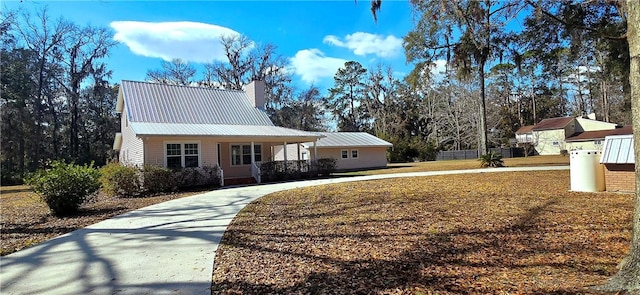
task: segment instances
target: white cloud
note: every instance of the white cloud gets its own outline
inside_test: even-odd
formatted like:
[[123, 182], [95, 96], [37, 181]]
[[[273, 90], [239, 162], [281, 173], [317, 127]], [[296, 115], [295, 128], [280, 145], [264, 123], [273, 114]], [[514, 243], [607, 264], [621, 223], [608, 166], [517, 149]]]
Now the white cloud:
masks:
[[385, 58], [397, 56], [402, 50], [402, 39], [396, 37], [392, 35], [384, 36], [361, 32], [357, 32], [345, 36], [344, 40], [342, 40], [338, 37], [333, 35], [328, 35], [324, 37], [323, 42], [330, 45], [347, 48], [353, 51], [353, 53], [360, 56], [364, 56], [370, 54], [375, 54], [376, 56]]
[[116, 32], [113, 39], [127, 45], [132, 52], [138, 55], [161, 58], [167, 61], [177, 58], [194, 62], [227, 61], [220, 41], [221, 36], [239, 35], [239, 33], [231, 29], [215, 25], [195, 22], [149, 22], [127, 21], [114, 21], [110, 25]]
[[344, 66], [344, 65], [347, 60], [331, 57], [326, 57], [323, 52], [317, 49], [305, 49], [297, 52], [294, 57], [290, 58], [290, 65], [293, 69], [294, 73], [300, 76], [302, 80], [308, 83], [313, 83], [323, 78], [333, 77], [339, 68]]

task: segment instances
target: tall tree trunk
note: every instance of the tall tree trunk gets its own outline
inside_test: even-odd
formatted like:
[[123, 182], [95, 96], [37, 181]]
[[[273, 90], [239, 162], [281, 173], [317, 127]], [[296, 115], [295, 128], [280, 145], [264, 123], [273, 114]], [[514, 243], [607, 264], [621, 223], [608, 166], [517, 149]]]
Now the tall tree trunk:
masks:
[[634, 203], [633, 228], [630, 251], [620, 264], [620, 268], [617, 274], [608, 280], [605, 285], [599, 288], [609, 291], [632, 291], [634, 295], [640, 293], [640, 165], [639, 161], [640, 157], [640, 1], [636, 0], [627, 0], [628, 17], [627, 22], [627, 39], [629, 44], [630, 62], [630, 72], [629, 79], [632, 108], [633, 135], [634, 139], [635, 171], [635, 179], [636, 185]]
[[479, 146], [480, 154], [483, 155], [488, 153], [487, 138], [486, 110], [486, 102], [485, 83], [485, 79], [484, 66], [485, 62], [480, 62], [479, 65], [480, 82], [481, 102], [481, 111], [479, 123]]

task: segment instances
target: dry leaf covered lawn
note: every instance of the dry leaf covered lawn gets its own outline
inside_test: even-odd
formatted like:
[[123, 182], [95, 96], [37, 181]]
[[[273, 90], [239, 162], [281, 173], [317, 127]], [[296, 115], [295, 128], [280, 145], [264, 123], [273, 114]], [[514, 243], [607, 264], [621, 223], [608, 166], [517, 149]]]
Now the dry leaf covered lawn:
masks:
[[616, 265], [628, 250], [631, 232], [632, 194], [595, 193], [569, 193], [569, 171], [494, 173], [367, 181], [305, 188], [277, 193], [263, 197], [242, 210], [227, 229], [216, 255], [212, 288], [212, 294], [263, 294], [267, 293], [330, 294], [589, 294], [588, 286], [600, 284], [616, 271]]
[[0, 233], [1, 243], [1, 256], [6, 255], [66, 233], [73, 231], [126, 212], [166, 201], [196, 194], [200, 192], [190, 192], [139, 198], [111, 198], [101, 194], [96, 196], [89, 202], [81, 207], [81, 212], [77, 216], [58, 218], [51, 215], [47, 206], [41, 198], [31, 190], [29, 186], [6, 186], [0, 187], [1, 229]]
[[[334, 175], [346, 175], [350, 176], [357, 175], [371, 175], [378, 174], [401, 173], [432, 171], [456, 170], [475, 169], [481, 169], [479, 159], [468, 159], [466, 160], [456, 160], [434, 161], [407, 163], [394, 163], [388, 164], [386, 168], [361, 171], [338, 173]], [[546, 155], [544, 156], [535, 156], [516, 158], [504, 158], [504, 165], [507, 167], [547, 166], [570, 165], [570, 157], [558, 155]]]

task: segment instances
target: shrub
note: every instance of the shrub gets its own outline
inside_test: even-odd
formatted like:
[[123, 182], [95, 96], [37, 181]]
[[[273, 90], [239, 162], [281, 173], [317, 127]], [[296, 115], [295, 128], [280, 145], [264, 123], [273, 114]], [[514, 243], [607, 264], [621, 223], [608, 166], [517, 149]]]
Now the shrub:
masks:
[[210, 187], [219, 186], [220, 182], [220, 170], [217, 166], [213, 167], [209, 166], [204, 166], [206, 167], [183, 168], [174, 172], [173, 173], [173, 178], [177, 187], [181, 189], [197, 187]]
[[426, 141], [415, 139], [411, 144], [412, 149], [420, 161], [435, 161], [438, 151], [437, 147], [434, 141], [430, 140], [431, 141]]
[[260, 168], [261, 178], [263, 182], [283, 181], [289, 179], [287, 172], [287, 167], [284, 163], [284, 161], [265, 161], [260, 164]]
[[490, 151], [489, 153], [482, 155], [479, 159], [481, 163], [481, 167], [504, 167], [503, 162], [502, 155], [499, 153], [495, 153], [497, 152]]
[[176, 182], [172, 171], [169, 169], [153, 165], [145, 165], [142, 170], [142, 191], [146, 194], [153, 194], [169, 192], [176, 190]]
[[51, 211], [56, 216], [67, 216], [76, 213], [88, 196], [96, 192], [100, 187], [100, 171], [93, 167], [93, 163], [90, 165], [79, 166], [58, 161], [53, 161], [48, 169], [39, 171], [27, 179], [27, 183], [32, 186], [35, 192], [42, 195], [43, 199]]
[[142, 186], [141, 185], [140, 176], [137, 168], [130, 166], [124, 166], [118, 163], [111, 163], [101, 168], [101, 176], [100, 181], [102, 185], [103, 192], [111, 196], [120, 196], [131, 197], [140, 195]]
[[332, 173], [336, 171], [336, 167], [337, 161], [335, 158], [321, 158], [312, 162], [312, 170], [317, 171], [317, 173], [324, 176], [328, 176]]
[[560, 151], [560, 155], [565, 156], [569, 156], [569, 154], [568, 150], [564, 149]]

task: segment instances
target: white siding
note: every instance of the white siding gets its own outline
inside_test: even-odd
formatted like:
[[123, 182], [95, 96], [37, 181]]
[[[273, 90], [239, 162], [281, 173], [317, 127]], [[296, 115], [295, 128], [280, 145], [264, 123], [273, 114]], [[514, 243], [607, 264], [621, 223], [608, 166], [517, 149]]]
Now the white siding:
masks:
[[144, 163], [144, 148], [142, 139], [136, 136], [131, 128], [128, 124], [128, 111], [125, 105], [125, 109], [121, 117], [121, 123], [122, 143], [121, 148], [119, 154], [119, 158], [120, 162], [124, 165], [129, 165], [142, 166]]
[[[591, 141], [571, 142], [566, 142], [566, 149], [569, 150], [602, 150], [603, 144], [603, 140], [595, 140]], [[595, 142], [599, 142], [599, 144], [597, 143]]]
[[559, 155], [561, 150], [566, 149], [565, 138], [565, 129], [556, 129], [554, 130], [533, 131], [533, 133], [535, 148], [539, 155]]
[[[576, 127], [575, 132], [591, 131], [604, 130], [611, 130], [616, 128], [617, 124], [600, 121], [593, 120], [581, 118], [577, 118], [577, 123], [578, 123]], [[569, 136], [572, 134], [566, 134]]]

